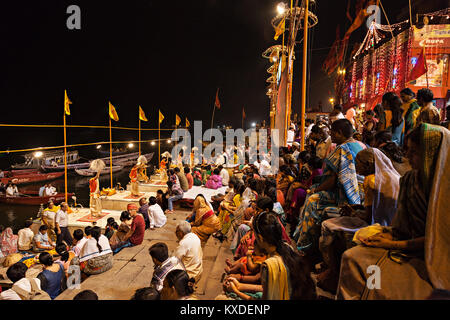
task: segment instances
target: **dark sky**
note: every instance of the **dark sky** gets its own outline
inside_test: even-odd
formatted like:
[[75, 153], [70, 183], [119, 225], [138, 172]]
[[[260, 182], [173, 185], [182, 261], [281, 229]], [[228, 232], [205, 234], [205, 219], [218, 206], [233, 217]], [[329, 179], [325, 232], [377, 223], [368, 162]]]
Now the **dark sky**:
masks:
[[[1, 61], [0, 94], [2, 107], [1, 123], [37, 123], [62, 124], [63, 93], [66, 88], [72, 101], [72, 114], [68, 119], [68, 124], [89, 124], [108, 125], [107, 105], [110, 100], [117, 108], [121, 126], [137, 126], [137, 106], [141, 104], [150, 120], [144, 127], [157, 127], [157, 109], [161, 109], [166, 118], [163, 124], [168, 127], [174, 124], [175, 113], [190, 120], [203, 120], [203, 127], [209, 127], [216, 89], [220, 87], [221, 110], [216, 111], [215, 124], [227, 124], [237, 127], [241, 125], [241, 110], [244, 105], [247, 116], [246, 127], [252, 122], [268, 119], [269, 101], [266, 95], [267, 68], [271, 65], [261, 55], [266, 48], [277, 43], [273, 39], [274, 31], [269, 21], [275, 16], [278, 1], [262, 0], [227, 0], [157, 1], [145, 0], [111, 1], [96, 0], [80, 1], [47, 0], [43, 1], [9, 1], [3, 5], [0, 15]], [[321, 100], [326, 104], [332, 89], [332, 82], [320, 69], [329, 49], [334, 39], [337, 24], [341, 23], [342, 35], [348, 24], [345, 15], [347, 0], [317, 1], [315, 9], [320, 23], [314, 28], [310, 88], [312, 105]], [[15, 148], [62, 144], [62, 130], [0, 129], [1, 145]], [[100, 141], [108, 136], [105, 130], [71, 130], [68, 143]], [[301, 45], [296, 48], [297, 57], [294, 67], [293, 109], [296, 113], [300, 108]], [[66, 26], [66, 7], [75, 3], [81, 7], [81, 30], [68, 30]], [[406, 12], [408, 0], [396, 1], [384, 1], [390, 18], [394, 22]], [[364, 26], [352, 36], [351, 41], [361, 41], [366, 31]], [[446, 1], [433, 1], [432, 10], [443, 8]], [[134, 138], [135, 133], [121, 134], [125, 138]], [[150, 133], [143, 138], [155, 138]]]

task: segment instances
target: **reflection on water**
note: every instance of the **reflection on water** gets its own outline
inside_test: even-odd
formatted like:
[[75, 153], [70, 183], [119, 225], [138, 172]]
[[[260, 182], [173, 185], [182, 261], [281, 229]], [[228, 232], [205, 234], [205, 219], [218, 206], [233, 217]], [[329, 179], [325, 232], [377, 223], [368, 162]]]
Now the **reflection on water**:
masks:
[[[12, 227], [15, 233], [22, 227], [25, 220], [36, 217], [39, 210], [39, 205], [35, 206], [13, 205], [0, 204], [0, 224], [6, 227], [7, 226]], [[78, 203], [79, 203], [84, 207], [89, 207], [89, 188], [88, 186], [90, 177], [85, 177], [79, 176], [75, 173], [70, 173], [68, 177], [68, 192], [74, 192]], [[64, 178], [56, 180], [37, 184], [32, 184], [23, 186], [19, 186], [19, 191], [23, 191], [30, 190], [34, 191], [38, 190], [43, 184], [50, 183], [57, 188], [58, 192], [64, 192]], [[119, 172], [113, 174], [113, 184], [121, 183], [122, 187], [125, 188], [129, 181], [129, 172], [132, 168], [126, 168]], [[100, 187], [110, 187], [110, 175], [104, 175], [100, 177]], [[69, 203], [73, 203], [73, 200], [69, 199]]]

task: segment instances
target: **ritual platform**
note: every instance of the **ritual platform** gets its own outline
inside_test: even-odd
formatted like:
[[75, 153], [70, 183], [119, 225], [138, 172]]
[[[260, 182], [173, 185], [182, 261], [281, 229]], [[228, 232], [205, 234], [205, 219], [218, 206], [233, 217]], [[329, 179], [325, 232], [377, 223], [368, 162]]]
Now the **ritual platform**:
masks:
[[106, 226], [107, 219], [111, 217], [120, 225], [120, 217], [122, 210], [113, 210], [103, 209], [102, 214], [98, 217], [92, 217], [90, 213], [90, 208], [72, 208], [73, 212], [68, 215], [69, 219], [68, 223], [69, 231], [72, 233], [76, 229], [83, 229], [88, 226], [98, 226], [104, 230]]
[[132, 196], [130, 191], [120, 191], [115, 194], [111, 196], [101, 196], [101, 202], [103, 210], [115, 210], [122, 211], [126, 210], [129, 203], [135, 203], [139, 208], [139, 199], [143, 197], [147, 199], [152, 196], [156, 196], [156, 192], [140, 192], [140, 196]]
[[[149, 183], [138, 183], [138, 187], [140, 192], [158, 192], [156, 191], [160, 189], [164, 192], [166, 192], [168, 188], [166, 182], [164, 181], [165, 182], [159, 180], [155, 181], [149, 181]], [[127, 191], [131, 191], [131, 184], [128, 184], [127, 187]]]

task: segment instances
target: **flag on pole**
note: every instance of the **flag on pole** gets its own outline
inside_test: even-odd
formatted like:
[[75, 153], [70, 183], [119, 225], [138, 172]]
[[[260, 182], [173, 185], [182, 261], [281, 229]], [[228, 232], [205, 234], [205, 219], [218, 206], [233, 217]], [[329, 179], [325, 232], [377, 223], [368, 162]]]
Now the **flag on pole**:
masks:
[[274, 40], [278, 40], [279, 36], [283, 34], [285, 31], [285, 18], [282, 19], [282, 20], [275, 29], [275, 33]]
[[159, 111], [159, 123], [161, 123], [163, 121], [164, 117], [160, 110]]
[[245, 119], [246, 117], [245, 111], [243, 107], [242, 112], [242, 118]]
[[216, 93], [215, 106], [215, 108], [216, 106], [219, 110], [221, 106], [218, 94], [219, 90], [219, 88], [218, 88]]
[[109, 102], [109, 115], [111, 119], [115, 121], [119, 121], [119, 118], [114, 106]]
[[422, 51], [417, 59], [416, 63], [413, 67], [410, 73], [408, 78], [408, 82], [411, 81], [418, 79], [421, 76], [427, 72], [427, 64], [425, 54], [425, 50], [426, 49], [422, 48]]
[[148, 119], [147, 119], [145, 114], [142, 108], [141, 107], [140, 105], [139, 107], [139, 119], [142, 121], [148, 121]]
[[186, 127], [190, 127], [190, 123], [186, 117], [185, 121], [186, 119]]
[[181, 120], [181, 119], [176, 113], [176, 126], [178, 126], [180, 124]]
[[70, 109], [69, 105], [73, 103], [69, 100], [69, 99], [67, 95], [67, 91], [65, 89], [64, 105], [65, 114], [68, 115], [70, 115]]

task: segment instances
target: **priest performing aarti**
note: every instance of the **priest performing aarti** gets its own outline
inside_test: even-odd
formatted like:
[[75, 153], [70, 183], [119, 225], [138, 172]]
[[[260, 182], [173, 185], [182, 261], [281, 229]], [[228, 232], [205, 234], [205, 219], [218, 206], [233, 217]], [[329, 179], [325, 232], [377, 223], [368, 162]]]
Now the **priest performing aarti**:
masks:
[[102, 170], [106, 167], [105, 163], [102, 160], [98, 159], [91, 162], [90, 170], [97, 172], [95, 176], [89, 180], [90, 196], [90, 213], [92, 217], [97, 217], [101, 214], [102, 210], [102, 206], [100, 198], [100, 190], [99, 177]]

